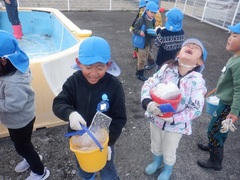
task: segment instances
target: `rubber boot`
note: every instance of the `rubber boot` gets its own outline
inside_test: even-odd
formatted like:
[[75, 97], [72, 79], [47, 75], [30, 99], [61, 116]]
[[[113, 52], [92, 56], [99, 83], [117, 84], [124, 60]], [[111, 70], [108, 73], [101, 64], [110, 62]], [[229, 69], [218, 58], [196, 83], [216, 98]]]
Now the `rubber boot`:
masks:
[[204, 151], [209, 151], [209, 146], [208, 145], [204, 145], [204, 144], [199, 143], [197, 144], [199, 148], [200, 149]]
[[222, 169], [223, 152], [223, 147], [219, 147], [221, 148], [210, 148], [210, 158], [207, 160], [198, 160], [198, 162], [197, 162], [199, 166], [204, 167], [202, 168], [213, 169], [219, 171]]
[[137, 70], [136, 75], [138, 79], [142, 81], [146, 81], [147, 79], [144, 75], [144, 69], [142, 70]]
[[137, 58], [137, 53], [135, 49], [133, 53], [133, 58]]
[[92, 177], [88, 179], [83, 179], [86, 180], [95, 180], [96, 173], [94, 173]]
[[172, 173], [173, 165], [169, 165], [165, 164], [164, 163], [163, 170], [158, 177], [158, 179], [156, 180], [169, 180]]
[[154, 155], [153, 162], [146, 167], [145, 172], [146, 174], [151, 175], [155, 173], [162, 165], [163, 161], [163, 156], [161, 155], [162, 156], [158, 156]]
[[13, 30], [13, 35], [14, 35], [16, 39], [22, 39], [22, 34], [23, 36], [21, 24], [17, 25], [14, 25], [12, 26]]

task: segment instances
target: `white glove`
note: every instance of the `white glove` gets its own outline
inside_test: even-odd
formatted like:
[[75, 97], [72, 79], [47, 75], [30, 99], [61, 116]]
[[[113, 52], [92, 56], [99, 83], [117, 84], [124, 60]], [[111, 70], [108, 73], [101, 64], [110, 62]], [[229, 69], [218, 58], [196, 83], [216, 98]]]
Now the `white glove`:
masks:
[[133, 27], [132, 26], [129, 28], [129, 32], [132, 33], [133, 33]]
[[162, 116], [163, 115], [161, 111], [158, 106], [160, 105], [156, 103], [157, 102], [152, 101], [148, 104], [147, 108], [147, 112], [151, 113], [150, 114]]
[[86, 122], [78, 112], [75, 111], [73, 112], [69, 115], [69, 120], [71, 129], [76, 130], [80, 130], [82, 129], [80, 125], [81, 124], [85, 126], [86, 126]]
[[221, 124], [222, 124], [222, 126], [220, 130], [221, 133], [226, 133], [230, 130], [232, 132], [234, 132], [236, 129], [237, 131], [237, 129], [233, 123], [232, 124], [232, 119], [226, 119], [224, 120], [223, 120]]
[[168, 117], [170, 118], [161, 118], [163, 121], [171, 123], [173, 122], [173, 117]]
[[110, 161], [111, 159], [112, 151], [110, 146], [108, 146], [108, 151], [107, 149], [108, 153], [107, 156], [107, 160]]

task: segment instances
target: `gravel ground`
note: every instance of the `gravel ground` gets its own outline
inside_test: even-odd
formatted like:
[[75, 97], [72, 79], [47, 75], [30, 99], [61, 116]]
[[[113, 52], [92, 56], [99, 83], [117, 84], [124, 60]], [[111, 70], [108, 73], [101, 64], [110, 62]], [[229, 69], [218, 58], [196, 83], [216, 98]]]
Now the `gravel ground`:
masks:
[[[131, 23], [137, 12], [135, 11], [93, 11], [91, 12], [63, 12], [66, 16], [82, 29], [91, 29], [94, 35], [100, 36], [108, 40], [112, 48], [112, 56], [122, 69], [122, 73], [119, 78], [123, 85], [125, 91], [128, 120], [121, 136], [115, 145], [116, 151], [115, 162], [120, 178], [124, 180], [155, 180], [161, 171], [151, 176], [144, 175], [144, 170], [147, 164], [151, 161], [152, 157], [150, 150], [149, 124], [144, 117], [144, 112], [141, 107], [140, 100], [140, 90], [143, 83], [135, 78], [136, 65], [136, 60], [132, 58], [132, 54], [131, 35], [128, 30]], [[230, 133], [225, 146], [224, 158], [222, 171], [206, 170], [199, 167], [196, 163], [197, 159], [201, 159], [208, 158], [208, 153], [200, 151], [197, 147], [197, 142], [207, 142], [206, 134], [206, 130], [210, 117], [204, 110], [203, 115], [193, 122], [193, 135], [182, 137], [177, 153], [177, 161], [174, 167], [171, 180], [236, 180], [240, 179], [239, 164], [240, 149], [239, 132]], [[43, 155], [43, 161], [52, 173], [48, 180], [75, 180], [80, 179], [77, 174], [74, 155], [70, 150], [68, 139], [63, 136], [67, 130], [66, 125], [56, 127], [47, 129], [41, 129], [33, 132], [32, 140], [35, 147], [40, 154]], [[205, 69], [203, 73], [206, 80], [208, 90], [214, 89], [221, 70], [227, 60], [232, 55], [226, 52], [225, 47], [228, 36], [227, 32], [223, 30], [201, 22], [195, 19], [186, 16], [184, 20], [184, 29], [187, 37], [196, 37], [202, 40], [206, 47], [209, 53]], [[0, 180], [21, 180], [25, 178], [29, 175], [30, 171], [18, 174], [14, 172], [14, 168], [21, 159], [17, 154], [9, 137], [0, 138]], [[147, 77], [153, 75], [153, 70], [146, 72]], [[235, 126], [240, 129], [239, 122]]]

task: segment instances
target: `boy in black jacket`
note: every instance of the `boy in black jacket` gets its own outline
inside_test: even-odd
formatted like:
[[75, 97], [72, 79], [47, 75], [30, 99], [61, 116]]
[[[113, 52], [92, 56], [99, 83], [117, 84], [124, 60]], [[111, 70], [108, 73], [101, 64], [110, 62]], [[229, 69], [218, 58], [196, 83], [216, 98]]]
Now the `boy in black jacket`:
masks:
[[[96, 112], [100, 111], [112, 118], [109, 128], [109, 134], [108, 151], [109, 157], [106, 165], [100, 172], [101, 179], [113, 179], [111, 180], [119, 179], [113, 162], [114, 154], [114, 145], [121, 133], [127, 119], [126, 114], [125, 97], [122, 85], [116, 77], [120, 74], [120, 70], [114, 61], [110, 61], [110, 47], [107, 41], [102, 38], [93, 36], [86, 39], [80, 44], [79, 51], [79, 57], [76, 61], [76, 66], [80, 69], [67, 79], [62, 88], [62, 90], [53, 102], [53, 111], [56, 116], [65, 121], [69, 121], [69, 131], [77, 130], [81, 130], [80, 124], [90, 126], [93, 118]], [[82, 170], [78, 163], [77, 165], [80, 176], [85, 179], [94, 179], [96, 173], [89, 173]], [[109, 104], [105, 109], [98, 109], [99, 105], [103, 100], [103, 94]]]

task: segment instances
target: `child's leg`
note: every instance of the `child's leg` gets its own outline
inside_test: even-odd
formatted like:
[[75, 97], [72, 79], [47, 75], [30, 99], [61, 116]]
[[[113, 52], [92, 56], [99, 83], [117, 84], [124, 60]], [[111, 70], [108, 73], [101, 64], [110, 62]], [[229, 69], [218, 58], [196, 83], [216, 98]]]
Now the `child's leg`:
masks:
[[148, 79], [144, 76], [144, 67], [146, 63], [148, 56], [149, 50], [149, 46], [147, 46], [143, 49], [138, 49], [138, 57], [137, 66], [137, 70], [136, 74], [138, 79], [144, 81]]
[[24, 127], [19, 129], [9, 129], [8, 128], [11, 139], [13, 142], [16, 150], [18, 154], [25, 158], [28, 163], [29, 164], [32, 171], [37, 174], [42, 175], [44, 172], [44, 168], [43, 163], [42, 163], [38, 154], [35, 150], [33, 145], [31, 141], [31, 137], [33, 128], [33, 123], [34, 125], [35, 117], [31, 122]]
[[114, 180], [119, 180], [120, 178], [118, 176], [117, 172], [115, 168], [114, 161], [113, 163], [114, 159], [114, 146], [111, 146], [112, 153], [111, 155], [111, 159], [109, 162], [108, 160], [104, 168], [100, 171], [100, 175], [102, 180], [107, 179], [105, 180], [109, 179]]

